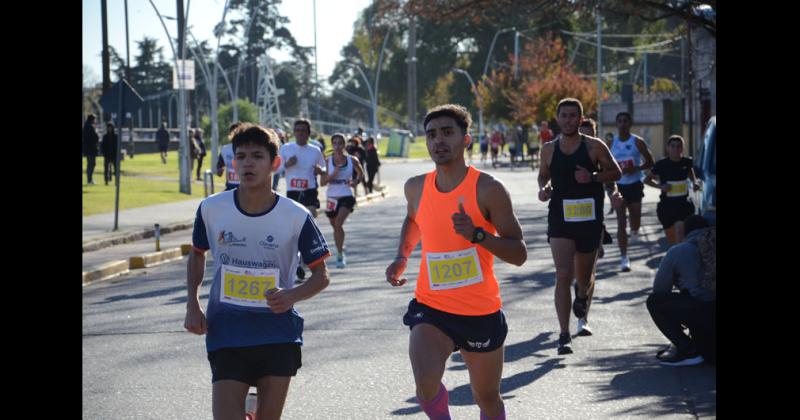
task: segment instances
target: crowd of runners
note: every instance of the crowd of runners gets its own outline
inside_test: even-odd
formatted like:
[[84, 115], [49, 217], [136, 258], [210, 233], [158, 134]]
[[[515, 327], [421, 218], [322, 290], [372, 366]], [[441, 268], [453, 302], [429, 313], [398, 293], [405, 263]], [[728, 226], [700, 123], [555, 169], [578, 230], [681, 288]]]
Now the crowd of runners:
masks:
[[[329, 285], [327, 258], [335, 254], [337, 269], [347, 267], [344, 224], [356, 206], [353, 188], [365, 179], [361, 158], [346, 151], [347, 135], [338, 132], [330, 137], [332, 153], [326, 158], [322, 149], [308, 140], [313, 127], [307, 119], [294, 123], [295, 142], [282, 144], [282, 132], [248, 123], [231, 125], [228, 144], [222, 147], [217, 175], [225, 174], [227, 190], [204, 199], [197, 211], [187, 277], [189, 297], [184, 327], [190, 332], [206, 336], [206, 348], [212, 373], [212, 403], [214, 419], [242, 419], [245, 414], [245, 402], [250, 386], [258, 388], [257, 418], [280, 418], [291, 379], [301, 366], [303, 319], [293, 304], [313, 297]], [[471, 146], [472, 115], [462, 106], [449, 104], [430, 108], [423, 121], [427, 146], [435, 170], [408, 179], [403, 188], [408, 211], [399, 231], [397, 254], [385, 270], [385, 280], [395, 288], [409, 283], [404, 276], [411, 252], [421, 243], [421, 260], [414, 292], [402, 321], [409, 329], [409, 357], [419, 405], [430, 419], [449, 419], [448, 390], [441, 382], [450, 353], [459, 351], [467, 367], [473, 396], [483, 419], [506, 419], [500, 392], [507, 324], [494, 265], [495, 257], [519, 267], [525, 263], [528, 253], [508, 189], [497, 178], [466, 163], [465, 153]], [[560, 329], [557, 354], [573, 354], [570, 312], [577, 318], [576, 336], [592, 336], [589, 321], [598, 258], [603, 257], [603, 245], [614, 241], [604, 225], [606, 195], [617, 214], [617, 243], [621, 253], [620, 272], [632, 270], [627, 252], [629, 241], [639, 240], [644, 184], [661, 190], [657, 213], [670, 245], [683, 239], [682, 221], [695, 212], [687, 192], [698, 187], [689, 158], [682, 156], [684, 143], [680, 135], [668, 138], [668, 156], [655, 163], [644, 139], [631, 133], [632, 117], [626, 112], [615, 116], [618, 132], [611, 140], [598, 139], [593, 120], [586, 118], [580, 100], [565, 97], [555, 108], [559, 134], [554, 136], [544, 124], [540, 132], [551, 140], [542, 142], [538, 151], [538, 192], [530, 190], [548, 205], [547, 236], [555, 269], [555, 311]], [[213, 257], [213, 279], [206, 309], [202, 308], [198, 291], [204, 277], [207, 250]], [[333, 229], [335, 251], [321, 233], [315, 218], [321, 206]], [[286, 180], [286, 195], [275, 193], [274, 178], [280, 172]], [[677, 366], [689, 358], [679, 351], [665, 361]], [[327, 189], [324, 202], [318, 197], [321, 186]], [[312, 273], [305, 281], [306, 268]]]

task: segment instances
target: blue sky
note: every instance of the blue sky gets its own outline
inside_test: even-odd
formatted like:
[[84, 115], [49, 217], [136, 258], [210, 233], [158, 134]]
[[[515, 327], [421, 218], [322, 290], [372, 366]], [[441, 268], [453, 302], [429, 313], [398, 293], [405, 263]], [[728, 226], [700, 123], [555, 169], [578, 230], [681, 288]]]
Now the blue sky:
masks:
[[[340, 58], [340, 50], [352, 39], [353, 25], [362, 10], [370, 4], [371, 0], [316, 0], [318, 61], [320, 81], [326, 79]], [[167, 42], [167, 36], [149, 0], [128, 0], [128, 23], [131, 60], [136, 54], [136, 42], [146, 36], [158, 39], [158, 45], [164, 47], [165, 59], [171, 60], [172, 53]], [[83, 41], [83, 64], [91, 68], [96, 82], [101, 80], [102, 59], [101, 4], [100, 0], [83, 0]], [[313, 15], [313, 0], [284, 0], [279, 7], [280, 13], [291, 20], [287, 25], [300, 46], [314, 46]], [[214, 39], [212, 32], [214, 26], [221, 20], [225, 0], [189, 0], [189, 14], [188, 23], [198, 41]], [[125, 57], [125, 16], [123, 0], [107, 0], [108, 28], [109, 44]], [[162, 16], [176, 16], [176, 0], [152, 0]], [[177, 31], [177, 23], [173, 20], [164, 20], [173, 39]], [[274, 51], [273, 58], [279, 61], [289, 59], [288, 54]], [[231, 19], [232, 15], [228, 14], [226, 21]]]

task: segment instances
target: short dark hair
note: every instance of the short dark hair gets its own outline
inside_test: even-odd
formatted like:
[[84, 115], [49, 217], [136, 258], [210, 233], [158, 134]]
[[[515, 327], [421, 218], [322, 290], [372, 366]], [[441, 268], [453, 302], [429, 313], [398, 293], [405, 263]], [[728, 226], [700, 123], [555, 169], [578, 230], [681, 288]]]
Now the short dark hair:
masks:
[[684, 227], [685, 235], [687, 235], [694, 230], [706, 228], [710, 226], [709, 222], [703, 217], [699, 215], [694, 214], [687, 217], [684, 221]]
[[627, 116], [630, 121], [633, 121], [632, 116], [629, 112], [625, 111], [622, 111], [617, 114], [615, 118], [615, 122], [620, 116]]
[[465, 135], [469, 133], [469, 129], [472, 124], [472, 119], [470, 114], [466, 107], [456, 104], [442, 104], [434, 107], [428, 111], [424, 118], [423, 128], [426, 128], [428, 123], [433, 119], [444, 116], [453, 118], [461, 129]]
[[588, 127], [592, 129], [596, 136], [596, 122], [591, 118], [586, 118], [580, 123], [579, 127]]
[[562, 106], [575, 106], [579, 108], [579, 112], [582, 117], [583, 113], [583, 107], [581, 101], [576, 98], [564, 98], [559, 101], [557, 106], [556, 115], [558, 115]]
[[92, 113], [91, 113], [87, 115], [86, 121], [93, 122], [95, 119], [96, 121], [96, 115]]
[[310, 135], [311, 131], [311, 123], [308, 119], [302, 118], [294, 121], [293, 127], [296, 128], [296, 126], [300, 124], [305, 124], [307, 127]]
[[279, 140], [277, 135], [271, 128], [265, 128], [255, 124], [249, 123], [243, 123], [236, 128], [232, 134], [232, 146], [234, 153], [238, 147], [248, 144], [265, 147], [270, 155], [270, 161], [274, 160], [277, 155]]

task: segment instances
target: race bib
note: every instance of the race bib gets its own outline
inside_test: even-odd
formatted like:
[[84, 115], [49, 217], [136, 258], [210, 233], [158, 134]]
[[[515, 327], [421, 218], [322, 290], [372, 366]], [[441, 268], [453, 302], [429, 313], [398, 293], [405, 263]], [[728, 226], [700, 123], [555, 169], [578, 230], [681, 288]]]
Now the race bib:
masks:
[[669, 192], [667, 193], [667, 197], [677, 197], [684, 196], [688, 195], [688, 183], [686, 179], [681, 181], [666, 181], [670, 188]]
[[426, 255], [428, 270], [428, 276], [431, 290], [443, 290], [463, 287], [482, 282], [482, 272], [476, 247], [472, 247], [461, 251], [445, 252], [440, 253], [428, 252]]
[[326, 210], [331, 212], [335, 211], [338, 203], [338, 199], [336, 198], [328, 198], [327, 201]]
[[290, 180], [290, 186], [293, 188], [307, 189], [308, 187], [308, 180], [299, 178], [294, 178]]
[[586, 199], [578, 199], [572, 200], [564, 199], [563, 204], [564, 218], [565, 222], [576, 222], [591, 221], [595, 220], [594, 198], [588, 198]]
[[239, 306], [263, 308], [267, 308], [266, 298], [264, 295], [266, 291], [276, 287], [280, 274], [280, 269], [255, 269], [243, 268], [226, 265], [222, 265], [221, 269], [222, 285], [220, 295], [221, 302]]
[[627, 160], [622, 160], [618, 162], [621, 169], [621, 170], [625, 170], [627, 168], [634, 167], [634, 163], [633, 159], [625, 159]]

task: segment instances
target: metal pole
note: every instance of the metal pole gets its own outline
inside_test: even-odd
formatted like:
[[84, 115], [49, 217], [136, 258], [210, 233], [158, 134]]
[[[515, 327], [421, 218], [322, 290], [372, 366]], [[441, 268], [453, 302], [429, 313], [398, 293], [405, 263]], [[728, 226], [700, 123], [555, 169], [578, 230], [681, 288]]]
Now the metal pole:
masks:
[[597, 42], [597, 121], [597, 137], [604, 138], [604, 135], [602, 131], [602, 88], [602, 52], [601, 43], [602, 45], [601, 20], [599, 1], [596, 10], [596, 20]]
[[502, 29], [496, 32], [494, 36], [493, 40], [490, 46], [489, 53], [488, 53], [484, 68], [483, 74], [484, 78], [487, 75], [489, 63], [492, 55], [493, 48], [495, 44], [496, 40], [500, 34], [505, 32], [514, 31], [516, 27], [511, 27], [513, 28], [508, 28]]
[[187, 136], [186, 115], [186, 93], [184, 87], [184, 79], [182, 76], [185, 70], [184, 59], [185, 61], [185, 18], [183, 4], [183, 0], [177, 0], [178, 38], [178, 55], [181, 61], [180, 70], [178, 73], [179, 92], [178, 115], [180, 134], [180, 149], [179, 153], [180, 185], [179, 191], [186, 194], [191, 194], [191, 183], [190, 179], [191, 157], [190, 149]]
[[373, 90], [374, 94], [373, 113], [373, 136], [377, 137], [377, 117], [378, 95], [379, 80], [384, 54], [385, 47], [390, 35], [393, 28], [390, 27], [385, 37], [380, 51], [378, 65], [376, 70], [375, 87]]
[[121, 138], [124, 116], [123, 85], [124, 81], [120, 80], [118, 83], [118, 122], [117, 127], [119, 127], [116, 140], [117, 146], [115, 172], [115, 201], [114, 224], [113, 231], [118, 231], [118, 225], [119, 202], [120, 182], [120, 166], [121, 144]]
[[156, 248], [156, 252], [157, 252], [161, 251], [160, 242], [160, 225], [156, 223], [154, 227], [155, 233]]
[[315, 61], [315, 81], [316, 100], [317, 120], [321, 120], [320, 109], [319, 81], [318, 70], [318, 62], [317, 41], [317, 37], [316, 10], [316, 0], [313, 0], [313, 12], [314, 34], [314, 39]]
[[453, 71], [460, 73], [466, 76], [474, 91], [478, 102], [479, 114], [479, 129], [478, 140], [480, 140], [480, 136], [483, 135], [483, 113], [482, 102], [481, 97], [477, 88], [473, 80], [469, 74], [464, 69], [454, 68]]
[[[107, 0], [101, 0], [101, 13], [102, 35], [102, 93], [104, 94], [111, 88], [110, 77], [110, 57], [108, 45], [108, 36], [107, 13]], [[106, 121], [101, 116], [101, 120]], [[107, 110], [106, 113], [111, 114]]]
[[647, 80], [647, 52], [643, 53], [643, 89], [644, 95], [647, 95], [648, 91]]
[[417, 101], [416, 52], [416, 40], [415, 19], [412, 14], [409, 19], [408, 52], [408, 64], [407, 81], [408, 91], [407, 95], [408, 107], [408, 127], [414, 137], [418, 134], [417, 123]]
[[514, 78], [515, 80], [519, 78], [519, 38], [520, 32], [516, 30], [515, 34], [514, 49], [514, 54], [515, 58], [514, 65], [515, 70], [514, 71]]

